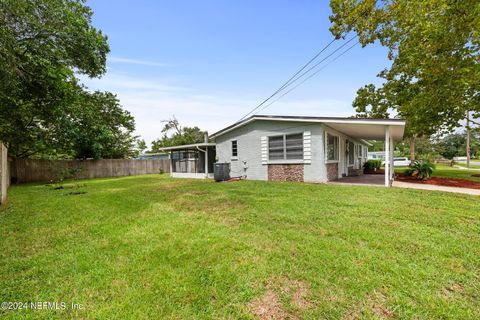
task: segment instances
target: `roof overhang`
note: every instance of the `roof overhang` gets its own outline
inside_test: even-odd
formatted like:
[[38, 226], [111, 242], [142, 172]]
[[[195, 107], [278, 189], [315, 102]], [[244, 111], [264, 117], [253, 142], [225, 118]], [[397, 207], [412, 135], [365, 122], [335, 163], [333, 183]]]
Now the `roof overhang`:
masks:
[[168, 147], [160, 148], [157, 150], [166, 151], [178, 150], [187, 149], [195, 149], [203, 147], [207, 147], [216, 146], [216, 144], [214, 143], [199, 143], [195, 144], [183, 145]]
[[390, 129], [390, 134], [394, 141], [400, 141], [403, 139], [404, 131], [404, 126], [388, 124], [370, 123], [343, 123], [332, 122], [328, 123], [324, 123], [329, 127], [332, 128], [350, 137], [359, 139], [368, 140], [385, 140], [385, 128], [388, 126]]
[[390, 133], [394, 141], [401, 141], [403, 137], [406, 121], [402, 119], [371, 119], [349, 118], [330, 117], [286, 116], [255, 115], [225, 128], [217, 132], [210, 136], [211, 138], [215, 138], [241, 127], [258, 120], [269, 121], [292, 122], [317, 123], [322, 123], [353, 138], [369, 140], [384, 140], [385, 136], [385, 129], [388, 125], [390, 129]]

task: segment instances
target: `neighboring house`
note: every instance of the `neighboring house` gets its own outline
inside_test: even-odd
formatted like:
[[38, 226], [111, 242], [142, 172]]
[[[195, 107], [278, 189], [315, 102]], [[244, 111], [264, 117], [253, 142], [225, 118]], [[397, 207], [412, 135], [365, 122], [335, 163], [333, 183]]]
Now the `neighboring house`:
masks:
[[385, 152], [383, 151], [376, 151], [374, 152], [368, 152], [367, 158], [369, 159], [367, 160], [384, 160], [385, 158]]
[[169, 159], [169, 154], [167, 153], [161, 152], [163, 153], [146, 153], [142, 154], [135, 158], [135, 159], [140, 160], [156, 160]]
[[[166, 148], [162, 151], [172, 152], [172, 166], [175, 162], [175, 149], [184, 152], [196, 152], [196, 169], [209, 162], [214, 152], [217, 163], [230, 163], [230, 176], [256, 180], [271, 180], [317, 182], [325, 182], [339, 179], [346, 176], [363, 174], [362, 165], [367, 160], [368, 144], [367, 139], [386, 140], [387, 164], [393, 157], [393, 142], [403, 140], [405, 121], [397, 119], [372, 119], [284, 116], [255, 115], [216, 132], [210, 137], [216, 143]], [[385, 176], [385, 185], [390, 185], [393, 178], [393, 167], [387, 166]], [[213, 172], [213, 165], [211, 172], [209, 168], [195, 171], [196, 177], [206, 177]], [[202, 153], [209, 159], [199, 160]], [[178, 176], [174, 167], [171, 175]], [[206, 148], [213, 151], [205, 153]]]

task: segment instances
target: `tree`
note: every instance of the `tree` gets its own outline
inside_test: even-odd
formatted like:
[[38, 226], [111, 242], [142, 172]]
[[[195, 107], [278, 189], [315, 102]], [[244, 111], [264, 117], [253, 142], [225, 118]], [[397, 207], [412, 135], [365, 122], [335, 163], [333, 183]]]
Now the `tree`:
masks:
[[141, 139], [137, 139], [136, 144], [135, 150], [136, 156], [137, 156], [144, 153], [147, 148], [147, 146], [145, 140]]
[[92, 158], [96, 159], [105, 158], [111, 159], [129, 157], [135, 155], [135, 145], [137, 137], [132, 135], [135, 128], [134, 119], [129, 112], [122, 109], [116, 96], [110, 93], [97, 92], [92, 93], [84, 92], [81, 99], [74, 105], [65, 109], [60, 119], [60, 125], [56, 127], [59, 131], [54, 131], [59, 140], [62, 144], [61, 149], [70, 151], [73, 158], [82, 159]]
[[[457, 133], [449, 134], [439, 141], [439, 147], [441, 151], [442, 156], [448, 159], [452, 159], [455, 157], [466, 156], [466, 134], [462, 132], [463, 133]], [[470, 149], [471, 155], [475, 156], [479, 152], [480, 146], [480, 138], [477, 134], [473, 134], [471, 138], [471, 147]]]
[[164, 147], [168, 147], [177, 145], [181, 145], [199, 143], [203, 142], [206, 131], [202, 131], [197, 127], [182, 127], [177, 119], [173, 115], [172, 119], [161, 121], [165, 123], [165, 124], [161, 131], [162, 133], [162, 137], [152, 142], [152, 152], [157, 152], [160, 148]]
[[361, 115], [372, 117], [386, 117], [393, 111], [397, 116], [407, 119], [407, 135], [412, 143], [412, 160], [414, 156], [414, 147], [415, 139], [420, 136], [428, 136], [440, 130], [451, 130], [459, 126], [459, 122], [465, 118], [466, 111], [472, 111], [474, 118], [480, 115], [480, 99], [478, 85], [480, 74], [479, 60], [480, 2], [473, 0], [456, 1], [444, 0], [331, 0], [332, 15], [330, 18], [332, 22], [331, 32], [337, 37], [345, 36], [353, 30], [358, 36], [359, 42], [364, 46], [377, 42], [389, 49], [388, 56], [393, 65], [378, 74], [385, 82], [378, 88], [371, 84], [359, 90], [353, 105]]
[[105, 73], [106, 56], [109, 51], [107, 37], [91, 25], [92, 10], [84, 5], [84, 0], [0, 0], [0, 140], [4, 141], [9, 149], [10, 155], [16, 157], [38, 156], [109, 157], [118, 157], [128, 155], [134, 123], [130, 115], [122, 110], [115, 97], [108, 93], [90, 93], [77, 82], [76, 74], [83, 74], [92, 77], [98, 77]]

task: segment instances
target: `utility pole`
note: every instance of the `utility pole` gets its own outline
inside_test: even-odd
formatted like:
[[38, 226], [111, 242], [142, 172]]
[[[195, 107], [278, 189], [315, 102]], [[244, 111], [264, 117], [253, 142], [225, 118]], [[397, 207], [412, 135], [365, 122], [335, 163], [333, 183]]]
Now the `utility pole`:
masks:
[[466, 153], [467, 159], [466, 164], [467, 168], [470, 168], [470, 124], [469, 115], [469, 111], [467, 111], [466, 114], [466, 135], [467, 133], [466, 140]]

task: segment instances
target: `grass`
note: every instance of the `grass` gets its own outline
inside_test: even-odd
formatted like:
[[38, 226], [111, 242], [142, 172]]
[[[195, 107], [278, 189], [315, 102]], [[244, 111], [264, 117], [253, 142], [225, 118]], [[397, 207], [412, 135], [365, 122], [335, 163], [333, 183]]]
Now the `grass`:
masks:
[[[472, 170], [460, 169], [453, 167], [445, 166], [447, 165], [435, 164], [436, 168], [434, 171], [432, 176], [436, 177], [451, 178], [463, 179], [468, 180], [480, 182], [480, 177], [473, 177], [472, 174], [480, 174], [479, 170]], [[403, 173], [408, 167], [395, 167], [395, 173]]]
[[60, 191], [44, 185], [13, 186], [10, 190], [10, 205], [0, 211], [0, 301], [49, 301], [82, 304], [83, 310], [0, 310], [2, 319], [49, 319], [53, 318], [120, 319], [253, 319], [264, 310], [281, 317], [313, 319], [369, 318], [426, 319], [480, 319], [480, 202], [478, 197], [408, 189], [247, 181], [231, 183], [169, 178], [163, 174], [112, 179], [86, 180], [77, 189], [73, 184]]

